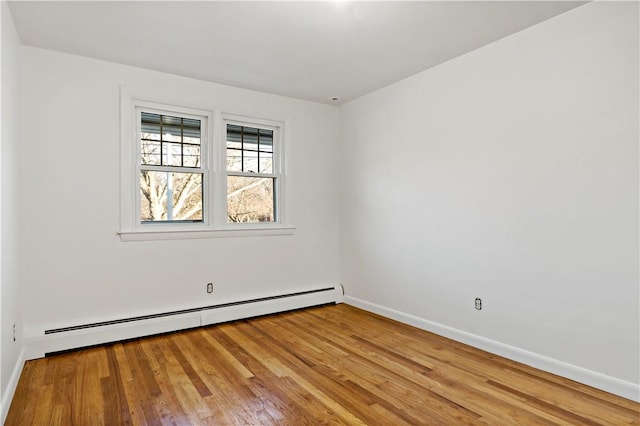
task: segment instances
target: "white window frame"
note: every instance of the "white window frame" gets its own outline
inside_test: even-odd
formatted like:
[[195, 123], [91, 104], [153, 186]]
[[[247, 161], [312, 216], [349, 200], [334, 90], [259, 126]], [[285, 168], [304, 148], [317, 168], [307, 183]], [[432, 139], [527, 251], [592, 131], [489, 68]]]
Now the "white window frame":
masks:
[[[132, 89], [122, 86], [120, 93], [120, 228], [117, 233], [122, 241], [139, 241], [202, 238], [281, 235], [292, 235], [296, 229], [286, 220], [290, 219], [285, 201], [289, 201], [285, 191], [284, 142], [284, 122], [253, 118], [241, 115], [219, 113], [211, 105], [194, 103], [187, 99]], [[140, 215], [140, 110], [157, 113], [202, 119], [201, 154], [201, 167], [203, 175], [203, 221], [194, 223], [142, 223]], [[276, 222], [258, 223], [227, 223], [226, 123], [274, 129], [274, 175], [277, 169], [276, 186]]]
[[[224, 184], [225, 185], [223, 189], [226, 195], [226, 182], [229, 175], [241, 175], [251, 177], [266, 177], [275, 179], [274, 190], [274, 206], [275, 222], [247, 223], [229, 223], [227, 219], [227, 198], [225, 195], [224, 212], [225, 222], [227, 227], [231, 229], [257, 228], [264, 227], [281, 226], [286, 223], [286, 211], [284, 207], [284, 197], [281, 195], [285, 188], [283, 176], [283, 162], [284, 142], [283, 144], [284, 123], [270, 120], [258, 119], [230, 114], [222, 114], [222, 126], [221, 126], [223, 145], [221, 158], [223, 158]], [[226, 162], [226, 140], [227, 126], [228, 124], [269, 130], [273, 131], [272, 173], [249, 173], [233, 172], [227, 171]]]
[[[136, 102], [134, 106], [136, 142], [135, 167], [134, 181], [139, 182], [139, 177], [142, 170], [173, 171], [183, 173], [202, 173], [202, 183], [203, 191], [202, 195], [203, 215], [203, 222], [187, 223], [177, 223], [165, 222], [159, 223], [147, 222], [143, 223], [140, 219], [140, 208], [142, 199], [139, 187], [135, 194], [135, 205], [132, 213], [135, 217], [134, 226], [137, 231], [149, 229], [161, 228], [166, 231], [177, 231], [187, 229], [192, 229], [196, 230], [208, 227], [211, 222], [211, 202], [210, 189], [212, 180], [210, 166], [211, 162], [209, 153], [210, 149], [209, 137], [211, 133], [210, 124], [213, 117], [209, 112], [205, 111], [177, 107], [148, 102]], [[140, 142], [141, 128], [141, 112], [197, 119], [201, 120], [200, 167], [196, 168], [177, 168], [169, 166], [144, 166], [140, 164], [141, 146]]]

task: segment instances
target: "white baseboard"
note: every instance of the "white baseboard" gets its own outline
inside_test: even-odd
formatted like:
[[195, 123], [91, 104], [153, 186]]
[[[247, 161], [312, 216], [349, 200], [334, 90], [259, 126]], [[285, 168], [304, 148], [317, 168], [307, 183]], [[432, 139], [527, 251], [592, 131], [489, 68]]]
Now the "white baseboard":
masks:
[[129, 339], [197, 327], [201, 325], [199, 311], [194, 313], [184, 314], [104, 326], [25, 338], [25, 356], [27, 360], [42, 358], [45, 354]]
[[63, 331], [25, 338], [24, 359], [30, 360], [44, 357], [46, 353], [56, 352], [95, 345], [175, 331], [207, 325], [280, 312], [329, 303], [342, 303], [343, 295], [341, 285], [328, 288], [320, 289], [306, 289], [294, 294], [276, 295], [249, 302], [236, 304], [232, 303], [218, 307], [197, 308], [192, 312], [173, 314], [154, 318], [134, 320], [115, 324], [108, 324]]
[[640, 385], [603, 374], [516, 347], [434, 322], [409, 314], [398, 311], [350, 296], [344, 296], [344, 302], [351, 305], [416, 327], [469, 345], [504, 357], [593, 387], [640, 403]]
[[341, 286], [336, 286], [329, 292], [324, 292], [304, 294], [296, 296], [276, 299], [255, 303], [232, 306], [203, 311], [201, 313], [201, 325], [207, 325], [231, 321], [242, 318], [248, 318], [256, 316], [265, 315], [277, 312], [281, 312], [329, 303], [342, 303], [343, 297]]
[[11, 403], [17, 387], [25, 362], [25, 351], [23, 347], [19, 355], [6, 388], [3, 393], [0, 408], [0, 417], [1, 419], [0, 424], [4, 424], [10, 408]]

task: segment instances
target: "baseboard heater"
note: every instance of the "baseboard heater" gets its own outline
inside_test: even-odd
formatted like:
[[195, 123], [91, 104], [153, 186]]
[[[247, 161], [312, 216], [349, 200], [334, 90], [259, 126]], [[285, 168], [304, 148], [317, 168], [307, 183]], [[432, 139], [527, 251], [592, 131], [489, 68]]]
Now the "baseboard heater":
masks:
[[41, 358], [47, 354], [96, 345], [175, 331], [281, 312], [332, 303], [341, 303], [343, 299], [343, 290], [341, 285], [333, 287], [327, 287], [213, 305], [131, 317], [49, 329], [44, 331], [44, 336], [27, 339], [27, 359]]

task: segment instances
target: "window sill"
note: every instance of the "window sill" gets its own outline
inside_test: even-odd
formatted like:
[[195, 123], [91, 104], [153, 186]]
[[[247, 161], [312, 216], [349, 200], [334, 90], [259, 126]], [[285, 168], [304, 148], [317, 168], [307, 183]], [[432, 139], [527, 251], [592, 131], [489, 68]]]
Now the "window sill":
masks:
[[278, 227], [257, 227], [229, 229], [201, 229], [167, 230], [145, 230], [121, 231], [117, 233], [122, 242], [139, 241], [174, 240], [189, 239], [219, 238], [238, 237], [271, 236], [282, 236], [293, 235], [296, 228], [292, 227], [280, 226]]

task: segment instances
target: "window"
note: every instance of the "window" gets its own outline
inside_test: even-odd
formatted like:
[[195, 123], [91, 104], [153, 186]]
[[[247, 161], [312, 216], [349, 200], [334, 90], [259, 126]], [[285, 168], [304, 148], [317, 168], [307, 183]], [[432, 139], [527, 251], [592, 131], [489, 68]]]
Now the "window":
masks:
[[277, 222], [277, 200], [279, 177], [274, 159], [274, 133], [278, 129], [256, 127], [227, 123], [226, 130], [227, 221], [233, 223]]
[[285, 192], [283, 168], [283, 123], [232, 115], [215, 114], [212, 108], [186, 108], [187, 102], [156, 102], [151, 95], [132, 95], [128, 89], [121, 89], [121, 223], [119, 235], [123, 241], [161, 239], [200, 238], [223, 236], [268, 235], [290, 235], [295, 230], [285, 221], [286, 213], [284, 196]]
[[140, 200], [140, 220], [142, 224], [162, 222], [202, 222], [206, 212], [203, 202], [203, 194], [206, 189], [205, 168], [206, 163], [202, 159], [202, 123], [206, 121], [206, 117], [168, 115], [158, 112], [152, 112], [138, 107], [140, 128], [139, 132]]

